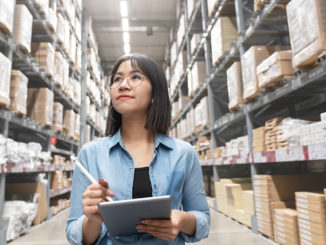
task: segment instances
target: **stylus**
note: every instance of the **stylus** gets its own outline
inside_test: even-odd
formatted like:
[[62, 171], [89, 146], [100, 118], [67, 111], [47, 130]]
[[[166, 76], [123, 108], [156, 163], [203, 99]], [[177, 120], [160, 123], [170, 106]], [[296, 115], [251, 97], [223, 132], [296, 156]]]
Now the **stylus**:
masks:
[[[71, 159], [79, 168], [86, 177], [90, 180], [92, 184], [94, 184], [98, 183], [94, 178], [83, 166], [77, 159], [76, 157], [71, 157]], [[110, 202], [113, 202], [113, 199], [111, 197], [107, 196], [106, 195], [106, 199]]]

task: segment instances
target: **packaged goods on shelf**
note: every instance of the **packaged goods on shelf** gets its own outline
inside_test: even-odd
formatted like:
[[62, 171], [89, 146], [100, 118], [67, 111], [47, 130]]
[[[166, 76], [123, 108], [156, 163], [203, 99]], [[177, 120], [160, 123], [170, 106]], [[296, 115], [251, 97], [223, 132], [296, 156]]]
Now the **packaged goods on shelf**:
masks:
[[214, 16], [214, 12], [215, 13], [217, 8], [217, 4], [218, 0], [207, 0], [207, 3], [208, 13], [210, 16]]
[[0, 166], [6, 163], [7, 161], [7, 153], [6, 144], [7, 140], [4, 136], [0, 134]]
[[244, 215], [243, 220], [243, 224], [249, 227], [251, 227], [251, 215], [252, 217], [255, 213], [254, 202], [254, 194], [252, 190], [243, 190], [242, 193], [243, 205]]
[[195, 6], [198, 1], [199, 0], [187, 0], [187, 9], [188, 19], [190, 19], [192, 15], [195, 8]]
[[173, 119], [178, 116], [179, 112], [178, 106], [178, 102], [173, 102], [172, 105], [172, 111], [171, 115], [172, 119]]
[[63, 47], [67, 54], [68, 52], [69, 54], [70, 46], [70, 24], [68, 20], [66, 19], [64, 19], [64, 40]]
[[242, 82], [241, 63], [237, 61], [230, 66], [230, 67], [227, 71], [228, 94], [229, 96], [229, 108], [230, 110], [234, 110], [236, 109], [244, 103], [243, 98], [243, 86]]
[[53, 117], [53, 102], [54, 96], [53, 92], [46, 88], [29, 88], [28, 90], [27, 103], [27, 116], [36, 121], [40, 123], [45, 125], [50, 126], [52, 125]]
[[209, 149], [207, 152], [207, 158], [210, 159], [216, 159], [221, 157], [222, 147], [217, 147], [213, 149]]
[[300, 145], [303, 146], [317, 144], [326, 143], [326, 124], [325, 120], [320, 122], [313, 123], [305, 126], [300, 127], [300, 130], [296, 131], [299, 133], [300, 139]]
[[52, 164], [57, 165], [63, 166], [68, 165], [70, 165], [70, 161], [68, 160], [64, 157], [60, 155], [53, 155], [52, 162]]
[[201, 41], [201, 34], [193, 34], [192, 38], [191, 39], [191, 54], [194, 54], [195, 51], [197, 46]]
[[10, 77], [12, 62], [0, 52], [0, 65], [1, 63], [0, 70], [0, 105], [4, 105], [4, 106], [8, 107], [10, 103]]
[[284, 118], [276, 118], [266, 121], [265, 126], [265, 150], [268, 151], [272, 151], [281, 148], [286, 148], [289, 146], [287, 141], [282, 138], [282, 130], [278, 127], [281, 122], [282, 122]]
[[48, 11], [47, 18], [47, 22], [50, 29], [55, 33], [56, 33], [57, 29], [57, 17], [55, 11], [51, 8], [49, 8]]
[[36, 225], [40, 224], [43, 221], [48, 217], [48, 203], [46, 191], [46, 186], [47, 185], [42, 182], [37, 182], [29, 183], [25, 182], [27, 183], [6, 183], [6, 191], [5, 195], [7, 200], [8, 200], [12, 199], [9, 197], [12, 197], [16, 195], [32, 195], [36, 194], [38, 195], [37, 204], [37, 212], [35, 217], [33, 220], [33, 224]]
[[31, 48], [31, 53], [34, 58], [45, 71], [46, 73], [52, 77], [55, 75], [55, 69], [54, 65], [55, 55], [55, 51], [50, 43], [44, 42], [40, 42], [42, 43], [32, 43]]
[[191, 99], [187, 96], [181, 96], [178, 101], [178, 111], [181, 112], [185, 107], [189, 101]]
[[81, 102], [81, 85], [79, 81], [78, 80], [74, 80], [74, 95], [73, 99], [75, 104], [79, 106], [80, 106]]
[[275, 222], [273, 215], [275, 209], [286, 208], [290, 208], [294, 207], [295, 192], [300, 191], [309, 191], [319, 189], [326, 185], [326, 181], [325, 174], [297, 174], [293, 175], [255, 175], [254, 179], [255, 201], [256, 212], [258, 224], [258, 230], [272, 239], [274, 236], [274, 231], [273, 227]]
[[75, 7], [72, 1], [64, 1], [64, 7], [66, 10], [67, 11], [70, 22], [73, 23], [75, 20], [76, 15], [75, 17], [76, 10]]
[[294, 70], [292, 64], [292, 51], [276, 51], [269, 57], [262, 62], [257, 66], [257, 74], [259, 86], [260, 89], [264, 89], [276, 85], [284, 79], [293, 76]]
[[68, 78], [66, 82], [65, 81], [64, 92], [70, 99], [73, 99], [74, 93], [74, 78], [68, 76]]
[[74, 137], [75, 129], [74, 130], [75, 122], [75, 114], [73, 110], [64, 110], [63, 123], [63, 127], [64, 133], [68, 136], [72, 138]]
[[195, 62], [192, 68], [191, 73], [192, 86], [192, 91], [190, 91], [190, 92], [191, 97], [194, 93], [205, 80], [206, 76], [206, 71], [205, 62], [203, 61], [198, 61], [196, 62]]
[[96, 106], [93, 102], [91, 105], [90, 103], [90, 116], [91, 122], [92, 120], [95, 124], [96, 114]]
[[282, 245], [293, 244], [300, 244], [299, 238], [298, 219], [298, 214], [296, 210], [292, 209], [275, 209], [274, 216], [275, 214], [275, 241]]
[[35, 4], [41, 15], [46, 16], [47, 16], [48, 12], [49, 4], [49, 0], [33, 0]]
[[211, 32], [211, 38], [212, 60], [212, 64], [214, 65], [218, 63], [221, 59], [226, 51], [230, 51], [232, 47], [232, 43], [237, 40], [238, 36], [237, 31], [236, 19], [235, 18], [227, 17], [220, 17], [216, 22]]
[[15, 1], [13, 0], [0, 0], [0, 29], [5, 32], [12, 33], [13, 29], [14, 13], [15, 5]]
[[293, 53], [293, 65], [295, 69], [311, 64], [315, 63], [318, 57], [325, 54], [326, 48], [326, 2], [318, 0], [293, 0], [286, 6], [287, 13], [290, 37], [292, 51]]
[[50, 189], [60, 189], [64, 187], [63, 178], [63, 171], [56, 171], [52, 173], [51, 174], [51, 178]]
[[26, 53], [30, 53], [31, 49], [32, 27], [33, 21], [33, 17], [26, 6], [21, 4], [17, 4], [15, 8], [14, 26], [13, 31], [13, 39], [15, 43], [20, 45], [22, 50]]
[[23, 73], [18, 70], [12, 70], [11, 74], [10, 91], [10, 110], [14, 112], [18, 113], [22, 115], [26, 115], [26, 111], [27, 93], [27, 89], [28, 79]]
[[177, 45], [178, 49], [179, 49], [181, 45], [183, 40], [185, 37], [185, 30], [186, 32], [185, 27], [186, 29], [185, 24], [185, 16], [186, 15], [182, 14], [179, 21], [179, 27], [177, 33]]
[[53, 107], [53, 118], [52, 129], [55, 131], [62, 132], [63, 116], [63, 106], [62, 104], [58, 102], [54, 102]]
[[62, 90], [64, 87], [64, 81], [65, 83], [64, 76], [65, 68], [63, 68], [67, 65], [67, 61], [66, 61], [61, 53], [62, 52], [56, 51], [55, 54], [55, 62], [54, 60], [55, 68], [56, 72], [55, 73], [54, 77], [53, 77], [55, 85], [59, 86]]
[[[204, 175], [203, 177], [205, 193], [208, 195], [206, 196], [214, 197], [215, 195], [214, 183], [214, 179], [212, 175]], [[209, 190], [210, 188], [210, 192], [211, 192], [209, 196]]]
[[320, 118], [321, 116], [321, 121], [326, 121], [326, 112], [322, 113], [321, 112]]
[[253, 152], [261, 152], [265, 151], [265, 127], [261, 127], [253, 130]]
[[326, 207], [325, 197], [324, 193], [302, 192], [296, 192], [295, 195], [296, 199], [296, 203], [298, 214], [299, 232], [300, 236], [301, 244], [306, 244], [310, 242], [312, 244], [318, 244], [322, 245], [326, 244], [326, 236], [325, 232], [326, 222], [326, 212], [325, 205]]
[[56, 35], [58, 43], [60, 43], [62, 45], [64, 44], [65, 34], [65, 22], [64, 18], [61, 13], [57, 12], [57, 22]]
[[195, 110], [195, 129], [197, 132], [201, 130], [206, 126], [210, 125], [210, 119], [209, 106], [208, 97], [203, 97], [200, 102], [196, 105]]
[[230, 157], [232, 156], [249, 154], [249, 145], [248, 136], [242, 136], [232, 140], [226, 143], [226, 156]]
[[81, 24], [80, 20], [76, 17], [75, 24], [75, 31], [78, 41], [81, 41]]
[[89, 96], [86, 96], [86, 115], [89, 116], [90, 116], [90, 100]]
[[[13, 201], [4, 201], [4, 211], [3, 216], [4, 226], [6, 230], [6, 241], [10, 241], [18, 237], [23, 233], [27, 231], [31, 226], [33, 220], [37, 212], [38, 207], [35, 199], [37, 199], [36, 195], [33, 195], [34, 202], [28, 201], [19, 200]], [[18, 195], [17, 198], [21, 198]]]
[[187, 117], [187, 132], [188, 136], [191, 136], [195, 130], [195, 111], [196, 110], [192, 109], [187, 113], [186, 119]]
[[58, 199], [60, 200], [54, 199], [56, 200], [51, 201], [51, 205], [52, 215], [55, 215], [56, 214], [62, 210], [66, 208], [70, 207], [70, 205], [71, 201], [67, 199]]
[[72, 33], [70, 33], [70, 38], [69, 53], [70, 60], [74, 63], [76, 62], [76, 39], [74, 34]]
[[89, 142], [91, 138], [91, 127], [88, 123], [85, 128], [85, 142]]
[[187, 53], [184, 51], [180, 52], [180, 53], [176, 62], [175, 73], [177, 81], [178, 83], [181, 78], [187, 67]]
[[172, 68], [174, 64], [175, 64], [177, 56], [177, 48], [176, 44], [177, 45], [175, 41], [174, 41], [171, 46], [171, 64]]
[[195, 146], [196, 151], [198, 151], [206, 149], [210, 147], [211, 145], [211, 141], [209, 137], [205, 136], [199, 136]]

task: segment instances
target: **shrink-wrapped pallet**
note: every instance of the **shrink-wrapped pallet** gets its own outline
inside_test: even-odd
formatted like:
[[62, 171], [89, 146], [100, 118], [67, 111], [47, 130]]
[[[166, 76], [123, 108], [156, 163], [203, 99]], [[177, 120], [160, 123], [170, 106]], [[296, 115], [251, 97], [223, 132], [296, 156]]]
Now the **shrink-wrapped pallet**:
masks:
[[76, 113], [75, 116], [75, 120], [74, 131], [75, 129], [74, 135], [74, 139], [78, 141], [80, 136], [80, 115]]
[[46, 16], [47, 16], [48, 12], [49, 4], [49, 0], [34, 0], [35, 4], [41, 15]]
[[201, 34], [193, 34], [193, 35], [191, 39], [191, 54], [193, 55], [195, 53], [197, 45], [201, 42]]
[[233, 63], [231, 67], [227, 70], [227, 82], [228, 86], [229, 104], [229, 108], [230, 110], [234, 110], [236, 109], [243, 104], [243, 87], [242, 80], [241, 65], [239, 61]]
[[326, 1], [322, 0], [292, 0], [287, 6], [287, 13], [290, 37], [292, 51], [293, 53], [293, 67], [297, 69], [304, 66], [315, 63], [317, 58], [325, 53], [326, 49]]
[[219, 63], [225, 53], [225, 52], [230, 51], [232, 47], [232, 43], [237, 40], [238, 36], [237, 31], [236, 19], [235, 18], [227, 17], [220, 17], [216, 22], [212, 29], [211, 34], [211, 38], [212, 60], [212, 64], [214, 65]]
[[13, 0], [0, 0], [0, 29], [5, 32], [8, 33], [12, 33], [13, 29], [14, 13], [15, 5], [15, 1]]
[[195, 110], [195, 129], [197, 132], [203, 129], [204, 127], [209, 125], [210, 123], [210, 119], [209, 106], [208, 97], [205, 97], [196, 105]]
[[75, 133], [75, 128], [74, 130], [75, 124], [75, 114], [73, 110], [64, 110], [63, 122], [63, 126], [65, 134], [70, 137], [73, 138]]
[[49, 76], [53, 77], [55, 74], [55, 68], [54, 64], [55, 56], [55, 51], [51, 44], [51, 43], [46, 42], [43, 42], [39, 43], [32, 43], [32, 46], [31, 53], [34, 58], [45, 71]]
[[10, 93], [10, 110], [14, 112], [18, 113], [22, 115], [26, 115], [26, 111], [27, 93], [28, 78], [21, 72], [18, 70], [12, 70], [11, 74]]
[[192, 86], [193, 92], [191, 95], [199, 88], [201, 84], [205, 82], [206, 75], [206, 71], [205, 62], [203, 61], [196, 61], [193, 66], [191, 71], [192, 75]]
[[50, 29], [56, 33], [57, 29], [57, 17], [55, 11], [51, 8], [49, 8], [48, 11], [47, 18], [47, 22]]
[[33, 21], [33, 17], [26, 6], [22, 4], [18, 4], [15, 8], [14, 28], [13, 35], [13, 39], [15, 43], [20, 45], [22, 50], [26, 53], [30, 53], [31, 49], [32, 27]]
[[62, 131], [63, 117], [63, 105], [60, 103], [59, 102], [55, 102], [53, 106], [53, 120], [52, 129], [56, 131], [60, 132]]
[[42, 124], [49, 126], [51, 126], [53, 121], [53, 100], [54, 96], [53, 92], [46, 88], [29, 88], [28, 90], [27, 105], [27, 116], [36, 121]]
[[62, 45], [64, 44], [65, 36], [65, 21], [61, 13], [57, 13], [57, 23], [56, 34], [58, 43]]
[[3, 106], [8, 107], [10, 103], [10, 76], [11, 68], [12, 64], [11, 61], [0, 52], [0, 97], [0, 105]]

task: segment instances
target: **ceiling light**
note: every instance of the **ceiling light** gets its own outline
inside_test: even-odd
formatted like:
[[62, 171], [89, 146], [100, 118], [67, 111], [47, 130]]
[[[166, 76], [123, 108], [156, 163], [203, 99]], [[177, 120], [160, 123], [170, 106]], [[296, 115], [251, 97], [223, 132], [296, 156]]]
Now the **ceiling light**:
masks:
[[130, 43], [130, 37], [129, 32], [123, 32], [123, 42], [126, 43]]
[[122, 28], [124, 32], [127, 32], [129, 29], [129, 20], [126, 18], [122, 18]]
[[126, 1], [121, 1], [120, 4], [120, 8], [121, 16], [124, 17], [128, 17], [128, 6]]
[[129, 43], [125, 43], [124, 46], [124, 53], [126, 54], [130, 54], [130, 47]]

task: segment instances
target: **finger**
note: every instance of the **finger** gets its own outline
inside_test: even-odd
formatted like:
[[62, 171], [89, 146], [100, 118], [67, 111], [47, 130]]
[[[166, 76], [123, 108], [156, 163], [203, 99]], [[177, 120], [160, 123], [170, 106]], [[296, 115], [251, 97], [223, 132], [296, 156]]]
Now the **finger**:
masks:
[[101, 202], [106, 201], [102, 198], [87, 198], [83, 200], [82, 203], [83, 206], [96, 206]]
[[166, 219], [145, 219], [140, 223], [147, 225], [149, 225], [161, 227], [170, 227], [172, 226], [171, 221], [172, 220]]
[[142, 226], [137, 226], [137, 230], [138, 228], [147, 232], [147, 231], [156, 232], [154, 231], [165, 233], [172, 233], [172, 228], [170, 227], [167, 228], [163, 227], [154, 226], [144, 225], [140, 225]]
[[147, 232], [146, 230], [145, 232], [152, 235], [153, 236], [163, 240], [168, 240], [170, 241], [175, 239], [177, 237], [172, 235], [171, 234], [159, 232], [149, 231]]
[[91, 215], [95, 215], [98, 214], [98, 207], [96, 206], [86, 206], [84, 207], [83, 208], [83, 213], [87, 216]]
[[98, 183], [90, 185], [86, 188], [89, 190], [102, 190], [104, 193], [107, 189], [107, 188]]
[[108, 182], [102, 178], [101, 177], [98, 181], [98, 183], [102, 185], [103, 187], [108, 188], [109, 188]]
[[88, 198], [99, 198], [103, 196], [105, 196], [105, 192], [104, 192], [100, 190], [92, 190], [84, 192], [83, 197], [83, 199]]

